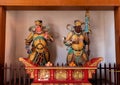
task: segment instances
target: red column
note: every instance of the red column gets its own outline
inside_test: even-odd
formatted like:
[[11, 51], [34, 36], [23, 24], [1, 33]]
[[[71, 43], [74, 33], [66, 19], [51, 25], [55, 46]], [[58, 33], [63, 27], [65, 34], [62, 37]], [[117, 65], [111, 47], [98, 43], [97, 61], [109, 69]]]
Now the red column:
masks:
[[84, 81], [83, 82], [87, 83], [88, 81], [88, 69], [85, 69], [83, 70], [84, 74]]
[[50, 69], [50, 81], [53, 81], [54, 79], [54, 70], [52, 69]]
[[38, 82], [38, 70], [36, 68], [34, 71], [34, 82]]
[[72, 70], [70, 68], [68, 71], [68, 80], [71, 81], [72, 79]]

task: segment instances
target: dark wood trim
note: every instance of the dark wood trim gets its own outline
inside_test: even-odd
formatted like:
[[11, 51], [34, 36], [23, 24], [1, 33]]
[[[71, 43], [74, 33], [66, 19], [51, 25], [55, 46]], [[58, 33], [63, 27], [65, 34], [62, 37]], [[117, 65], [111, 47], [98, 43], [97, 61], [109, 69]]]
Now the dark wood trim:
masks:
[[55, 11], [64, 10], [114, 10], [115, 6], [6, 6], [5, 8], [8, 10], [27, 10], [25, 11], [30, 10], [57, 10]]
[[5, 29], [6, 15], [6, 9], [5, 11], [4, 7], [0, 7], [0, 64], [3, 65], [4, 65], [5, 51]]
[[119, 0], [1, 0], [0, 2], [0, 6], [4, 6], [7, 8], [5, 9], [12, 10], [87, 10], [85, 9], [90, 10], [110, 10], [115, 9], [113, 8], [120, 5], [119, 2]]
[[5, 6], [118, 6], [119, 2], [119, 0], [1, 0], [0, 3], [0, 5]]
[[0, 84], [4, 85], [3, 84], [4, 76], [4, 69], [2, 69], [3, 65], [4, 67], [5, 55], [5, 27], [6, 13], [6, 9], [5, 11], [4, 7], [0, 7], [0, 68], [1, 66], [0, 70], [1, 68], [0, 72], [1, 75], [0, 76], [1, 77], [0, 80]]
[[116, 60], [117, 64], [120, 64], [120, 7], [118, 7], [114, 10], [115, 20], [115, 37], [116, 51]]

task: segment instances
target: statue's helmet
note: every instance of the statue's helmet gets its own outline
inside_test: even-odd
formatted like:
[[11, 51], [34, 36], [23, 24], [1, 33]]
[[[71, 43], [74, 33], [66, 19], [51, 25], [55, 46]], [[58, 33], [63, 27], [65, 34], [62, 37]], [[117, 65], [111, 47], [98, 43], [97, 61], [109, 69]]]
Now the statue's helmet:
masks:
[[35, 23], [36, 26], [42, 26], [42, 20], [36, 20]]
[[75, 27], [74, 25], [74, 31], [77, 33], [81, 33], [82, 31], [81, 25], [84, 24], [79, 20], [75, 20], [74, 23]]

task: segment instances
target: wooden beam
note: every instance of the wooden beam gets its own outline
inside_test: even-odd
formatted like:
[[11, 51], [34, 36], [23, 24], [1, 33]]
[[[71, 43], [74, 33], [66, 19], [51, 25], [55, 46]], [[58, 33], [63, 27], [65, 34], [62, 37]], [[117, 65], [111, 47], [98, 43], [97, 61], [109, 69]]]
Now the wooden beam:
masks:
[[66, 10], [75, 10], [73, 11], [77, 10], [79, 11], [80, 10], [114, 10], [115, 7], [111, 6], [100, 6], [102, 7], [98, 6], [6, 6], [5, 8], [8, 10], [57, 10], [55, 11], [63, 10], [61, 11]]
[[116, 63], [119, 64], [120, 64], [120, 7], [118, 7], [114, 10], [115, 18], [115, 41], [116, 43], [115, 42], [116, 46]]
[[119, 2], [119, 0], [1, 0], [0, 3], [0, 5], [5, 6], [118, 6]]
[[0, 65], [4, 65], [5, 53], [5, 24], [6, 16], [6, 12], [4, 8], [5, 7], [0, 7]]

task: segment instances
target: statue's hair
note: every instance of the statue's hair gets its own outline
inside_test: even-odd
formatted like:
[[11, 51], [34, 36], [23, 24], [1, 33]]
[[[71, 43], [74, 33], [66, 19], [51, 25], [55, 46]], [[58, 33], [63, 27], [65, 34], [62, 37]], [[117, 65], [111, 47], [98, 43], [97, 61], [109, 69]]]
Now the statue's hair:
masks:
[[75, 20], [74, 23], [79, 22], [81, 21], [79, 20]]
[[42, 23], [42, 20], [38, 20], [34, 21], [37, 22], [37, 21], [41, 23]]

